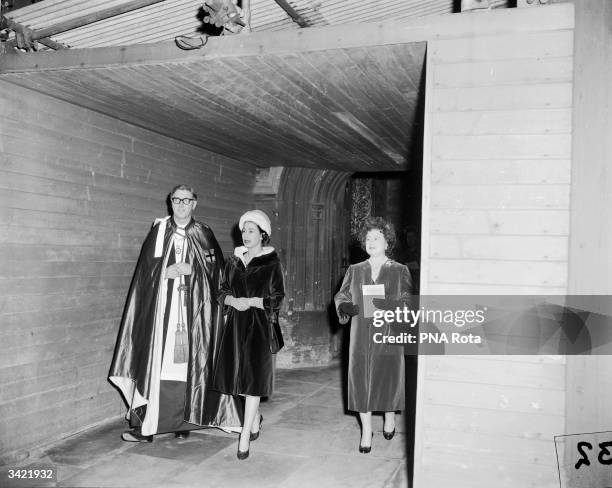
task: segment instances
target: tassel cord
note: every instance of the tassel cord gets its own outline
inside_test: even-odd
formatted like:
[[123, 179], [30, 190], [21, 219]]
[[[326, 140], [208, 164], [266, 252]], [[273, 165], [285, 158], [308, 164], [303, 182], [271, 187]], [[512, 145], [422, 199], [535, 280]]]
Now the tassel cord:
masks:
[[[186, 327], [183, 314], [183, 306], [187, 304], [187, 296], [185, 293], [188, 288], [184, 283], [184, 275], [179, 275], [178, 298], [178, 321], [175, 335], [174, 358], [174, 363], [186, 363], [188, 359], [188, 341]], [[176, 249], [177, 258], [177, 262], [183, 262], [183, 257], [185, 245], [185, 240], [183, 237], [183, 242], [180, 247], [180, 252]]]

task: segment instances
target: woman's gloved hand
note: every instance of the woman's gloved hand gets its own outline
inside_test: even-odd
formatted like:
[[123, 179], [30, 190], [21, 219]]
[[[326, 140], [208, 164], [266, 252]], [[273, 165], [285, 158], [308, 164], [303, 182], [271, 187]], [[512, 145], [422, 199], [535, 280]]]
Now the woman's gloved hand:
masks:
[[360, 310], [359, 305], [348, 302], [342, 302], [338, 307], [338, 311], [343, 314], [345, 314], [352, 317], [358, 314]]
[[260, 309], [264, 309], [263, 302], [263, 297], [252, 297], [247, 299], [250, 307], [258, 308]]
[[251, 305], [249, 303], [249, 299], [244, 297], [238, 298], [231, 296], [227, 296], [224, 302], [225, 304], [234, 308], [239, 311], [244, 311], [249, 309]]

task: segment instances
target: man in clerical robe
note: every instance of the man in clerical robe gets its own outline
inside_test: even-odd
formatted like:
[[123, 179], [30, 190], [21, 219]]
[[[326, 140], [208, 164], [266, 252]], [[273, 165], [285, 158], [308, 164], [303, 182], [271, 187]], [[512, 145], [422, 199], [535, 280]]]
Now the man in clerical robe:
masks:
[[156, 220], [143, 245], [128, 295], [109, 376], [110, 382], [119, 388], [128, 406], [127, 417], [132, 429], [122, 434], [123, 440], [133, 442], [151, 442], [154, 434], [174, 432], [177, 437], [187, 437], [189, 430], [207, 427], [218, 427], [228, 431], [239, 431], [241, 427], [242, 408], [237, 398], [210, 389], [214, 358], [223, 321], [222, 311], [217, 304], [216, 298], [223, 268], [223, 255], [212, 231], [207, 225], [194, 220], [192, 216], [197, 204], [197, 196], [191, 187], [179, 184], [169, 195], [173, 216]]

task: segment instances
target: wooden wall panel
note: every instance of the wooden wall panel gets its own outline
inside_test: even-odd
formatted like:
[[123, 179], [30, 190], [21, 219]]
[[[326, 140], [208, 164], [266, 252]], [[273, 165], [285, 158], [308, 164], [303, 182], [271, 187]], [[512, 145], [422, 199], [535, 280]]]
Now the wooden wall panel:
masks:
[[[496, 63], [502, 59], [506, 61], [539, 59], [545, 62], [553, 58], [572, 56], [573, 46], [573, 19], [566, 18], [568, 10], [557, 9], [557, 13], [565, 17], [565, 23], [555, 23], [552, 16], [540, 25], [532, 25], [529, 32], [520, 33], [512, 32], [516, 27], [511, 19], [513, 15], [530, 15], [528, 11], [504, 12], [496, 16], [489, 16], [486, 22], [490, 24], [492, 30], [497, 27], [497, 33], [490, 32], [485, 36], [480, 31], [474, 31], [467, 36], [465, 31], [457, 38], [436, 40], [435, 44], [430, 44], [428, 50], [432, 60], [436, 63], [453, 63], [467, 61], [474, 63], [485, 60]], [[538, 12], [531, 17], [535, 20], [543, 12]]]
[[544, 80], [564, 80], [571, 82], [573, 67], [572, 58], [568, 57], [546, 59], [527, 59], [523, 57], [519, 59], [498, 61], [494, 59], [481, 62], [469, 61], [443, 65], [435, 66], [432, 74], [434, 87], [448, 87], [473, 86], [475, 82], [481, 85], [488, 84], [527, 82], [533, 82], [540, 83]]
[[29, 450], [121, 413], [123, 409], [119, 395], [106, 380], [123, 306], [142, 241], [155, 218], [167, 215], [165, 197], [173, 185], [180, 183], [193, 184], [200, 197], [195, 216], [211, 225], [226, 254], [232, 251], [231, 228], [244, 210], [253, 206], [254, 167], [66, 103], [1, 82], [0, 101], [4, 116], [0, 129], [0, 256], [0, 437], [0, 463], [26, 456]]
[[[527, 33], [514, 32], [515, 16], [529, 14], [518, 9], [484, 13], [498, 33], [465, 32], [446, 39], [445, 33], [428, 43], [425, 120], [422, 261], [422, 294], [562, 294], [567, 291], [570, 192], [572, 145], [573, 9], [566, 5], [530, 9], [541, 21]], [[447, 486], [462, 488], [491, 487], [558, 487], [553, 436], [564, 432], [565, 408], [565, 359], [515, 356], [427, 356], [420, 359], [415, 466], [415, 487]], [[543, 13], [562, 14], [567, 22], [549, 22]]]
[[456, 135], [460, 134], [471, 135], [506, 134], [538, 134], [561, 133], [566, 134], [571, 128], [571, 111], [567, 108], [553, 108], [555, 109], [517, 110], [505, 110], [449, 111], [437, 113], [436, 135]]
[[569, 210], [544, 210], [528, 209], [524, 210], [472, 209], [456, 209], [432, 209], [430, 213], [430, 233], [443, 233], [454, 227], [460, 227], [463, 234], [528, 235], [568, 235], [569, 229]]
[[489, 160], [462, 160], [459, 165], [454, 161], [438, 161], [435, 168], [432, 168], [431, 176], [434, 183], [445, 185], [461, 185], [472, 184], [479, 185], [506, 184], [522, 184], [526, 185], [543, 184], [568, 184], [570, 179], [569, 172], [571, 161], [567, 159], [555, 160], [507, 160], [501, 159]]
[[[571, 230], [569, 252], [569, 289], [572, 294], [612, 295], [612, 90], [612, 6], [612, 2], [604, 0], [592, 0], [588, 2], [576, 2], [575, 74], [574, 83], [574, 99], [581, 101], [573, 106], [574, 126], [571, 207]], [[577, 433], [612, 430], [612, 357], [608, 355], [593, 356], [574, 356], [568, 359], [567, 383], [566, 433]], [[612, 303], [608, 300], [593, 300], [594, 310], [612, 316]]]

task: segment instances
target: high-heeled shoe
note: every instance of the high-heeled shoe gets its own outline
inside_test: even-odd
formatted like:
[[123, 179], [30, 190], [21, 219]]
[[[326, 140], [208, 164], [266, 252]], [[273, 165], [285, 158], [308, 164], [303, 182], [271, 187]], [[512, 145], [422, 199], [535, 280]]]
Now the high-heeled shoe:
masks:
[[264, 416], [260, 415], [259, 429], [256, 433], [251, 432], [250, 435], [250, 441], [253, 441], [258, 439], [262, 425], [263, 421], [263, 417]]
[[243, 430], [239, 437], [237, 455], [237, 459], [242, 460], [246, 459], [249, 457], [250, 447], [250, 435], [249, 438], [249, 442], [248, 442], [246, 451], [242, 451], [240, 448], [242, 437], [242, 435], [247, 433]]
[[[360, 442], [359, 448], [359, 452], [362, 453], [370, 453], [371, 451], [371, 445], [369, 446], [362, 446]], [[372, 434], [372, 440], [373, 438], [373, 432]]]
[[240, 448], [240, 438], [239, 438], [237, 454], [237, 458], [240, 460], [243, 460], [249, 457], [250, 445], [249, 446], [246, 451], [241, 451]]
[[390, 440], [393, 438], [396, 431], [394, 427], [393, 431], [389, 432], [383, 430], [383, 436], [386, 440]]

